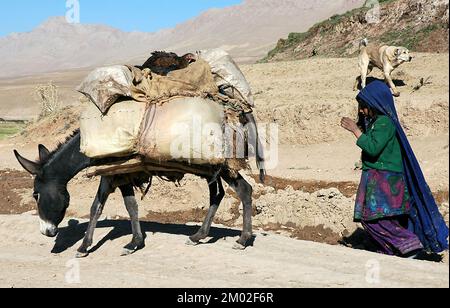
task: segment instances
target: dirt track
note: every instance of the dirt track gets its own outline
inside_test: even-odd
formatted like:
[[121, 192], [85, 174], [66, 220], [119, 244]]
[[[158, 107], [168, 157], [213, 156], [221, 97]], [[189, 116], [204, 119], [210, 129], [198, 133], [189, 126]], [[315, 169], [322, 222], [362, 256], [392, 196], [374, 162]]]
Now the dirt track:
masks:
[[[38, 222], [37, 217], [23, 216], [0, 216], [0, 274], [0, 287], [132, 287], [205, 287], [212, 288], [235, 287], [402, 287], [444, 287], [449, 285], [449, 270], [448, 265], [386, 257], [362, 251], [290, 239], [282, 236], [257, 232], [254, 246], [243, 252], [230, 249], [239, 232], [219, 226], [214, 229], [209, 243], [195, 247], [185, 246], [186, 236], [197, 230], [193, 226], [147, 223], [143, 226], [148, 236], [146, 249], [128, 257], [119, 257], [122, 248], [130, 239], [127, 222], [101, 222], [96, 237], [96, 251], [87, 259], [73, 260], [76, 248], [85, 227], [83, 220], [80, 227], [72, 221], [70, 229], [63, 229], [55, 247], [53, 240], [47, 239], [36, 233]], [[50, 254], [52, 249], [59, 254]]]

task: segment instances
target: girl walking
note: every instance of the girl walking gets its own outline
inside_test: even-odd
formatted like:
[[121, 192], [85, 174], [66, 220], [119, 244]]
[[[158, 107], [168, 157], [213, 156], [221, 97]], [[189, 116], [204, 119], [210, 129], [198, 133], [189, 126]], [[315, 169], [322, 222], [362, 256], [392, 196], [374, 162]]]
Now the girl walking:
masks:
[[448, 249], [448, 229], [425, 180], [423, 174], [399, 121], [394, 102], [393, 96], [388, 86], [380, 81], [374, 81], [360, 92], [357, 98], [359, 105], [359, 111], [365, 118], [362, 130], [353, 120], [344, 117], [341, 122], [342, 127], [354, 134], [357, 139], [357, 145], [362, 149], [363, 173], [357, 196], [355, 211], [355, 221], [360, 222], [371, 238], [378, 244], [379, 252], [384, 254], [405, 257], [415, 257], [423, 251], [438, 253]]

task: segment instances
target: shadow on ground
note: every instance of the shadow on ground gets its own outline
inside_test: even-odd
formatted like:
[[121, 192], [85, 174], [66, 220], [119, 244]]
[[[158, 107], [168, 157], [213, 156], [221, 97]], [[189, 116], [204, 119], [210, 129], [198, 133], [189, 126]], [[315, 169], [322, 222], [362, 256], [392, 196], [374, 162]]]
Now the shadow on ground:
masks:
[[[61, 228], [53, 246], [52, 253], [58, 254], [66, 251], [81, 242], [85, 235], [87, 229], [88, 223], [84, 223], [80, 224], [78, 220], [70, 220], [67, 227]], [[132, 234], [130, 222], [125, 220], [107, 220], [98, 222], [97, 229], [108, 228], [113, 229], [88, 252], [93, 253], [102, 247], [106, 242], [116, 240], [123, 237], [131, 237]], [[153, 222], [141, 222], [142, 231], [146, 234], [164, 233], [168, 234], [190, 236], [194, 234], [199, 230], [199, 226], [191, 226], [179, 224], [164, 224]], [[367, 234], [363, 229], [359, 228], [351, 235], [343, 238], [338, 243], [349, 248], [373, 252], [377, 252], [377, 246], [370, 239]], [[224, 228], [211, 227], [210, 240], [204, 244], [213, 244], [222, 239], [230, 237], [232, 238], [241, 236], [241, 231]], [[418, 259], [423, 261], [442, 262], [443, 258], [440, 254], [421, 253]], [[256, 238], [254, 236], [248, 244], [248, 246], [253, 246]]]
[[[363, 250], [376, 253], [378, 250], [377, 244], [370, 239], [368, 234], [362, 228], [358, 228], [354, 233], [347, 237], [343, 237], [339, 244], [350, 248], [359, 250]], [[443, 256], [435, 253], [422, 252], [415, 258], [418, 260], [441, 263], [443, 260]]]
[[[60, 231], [55, 241], [55, 244], [52, 250], [52, 253], [59, 254], [78, 244], [84, 237], [89, 223], [84, 223], [80, 224], [77, 220], [70, 220], [68, 226], [60, 229]], [[124, 237], [130, 237], [130, 242], [132, 234], [130, 222], [123, 220], [114, 221], [110, 220], [100, 221], [97, 226], [97, 230], [104, 228], [111, 228], [113, 229], [88, 252], [93, 253], [103, 246], [106, 242], [115, 240]], [[199, 230], [199, 226], [190, 226], [178, 224], [164, 224], [152, 222], [141, 222], [142, 231], [146, 234], [163, 233], [167, 234], [191, 236]], [[211, 227], [210, 237], [211, 239], [205, 244], [212, 244], [224, 238], [231, 237], [240, 237], [241, 231], [224, 228]], [[254, 239], [250, 242], [250, 246], [253, 246]]]
[[[393, 83], [394, 83], [396, 87], [404, 87], [408, 85], [404, 82], [404, 80], [397, 79], [393, 79]], [[385, 80], [379, 78], [375, 78], [375, 77], [370, 76], [368, 77], [367, 78], [367, 84], [369, 84], [375, 81], [380, 81], [385, 82]], [[361, 83], [358, 84], [358, 89], [361, 90]]]

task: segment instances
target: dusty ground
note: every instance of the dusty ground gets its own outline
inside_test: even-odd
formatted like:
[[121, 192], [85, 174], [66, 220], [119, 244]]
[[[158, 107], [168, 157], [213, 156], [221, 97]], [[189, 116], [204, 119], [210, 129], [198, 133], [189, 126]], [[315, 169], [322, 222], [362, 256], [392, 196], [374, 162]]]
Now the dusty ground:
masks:
[[[119, 194], [114, 194], [108, 202], [96, 240], [99, 249], [88, 259], [81, 261], [82, 286], [121, 286], [125, 284], [132, 286], [239, 286], [240, 277], [252, 282], [252, 286], [286, 287], [293, 286], [366, 286], [366, 265], [369, 260], [380, 260], [382, 271], [382, 283], [374, 286], [448, 286], [448, 254], [444, 255], [443, 264], [387, 258], [364, 251], [339, 246], [343, 237], [350, 237], [346, 245], [361, 249], [370, 249], [352, 218], [354, 200], [360, 173], [354, 167], [360, 156], [353, 137], [338, 126], [341, 116], [356, 116], [353, 81], [357, 73], [354, 59], [314, 59], [287, 63], [248, 65], [242, 68], [255, 89], [259, 122], [279, 124], [280, 132], [279, 160], [265, 186], [259, 184], [246, 174], [255, 189], [254, 202], [254, 226], [258, 231], [254, 246], [244, 253], [231, 251], [232, 242], [239, 229], [242, 221], [240, 203], [229, 193], [220, 209], [216, 222], [221, 224], [216, 231], [224, 240], [213, 239], [212, 244], [193, 248], [183, 247], [184, 239], [196, 230], [185, 223], [202, 221], [208, 205], [207, 184], [193, 177], [187, 177], [178, 188], [164, 182], [156, 182], [149, 196], [141, 203], [141, 216], [148, 234], [147, 249], [125, 259], [118, 258], [121, 248], [129, 239], [128, 224], [120, 221], [127, 216]], [[79, 95], [71, 90], [79, 83], [84, 73], [76, 71], [28, 79], [0, 83], [0, 118], [4, 114], [32, 118], [36, 116], [36, 103], [28, 99], [34, 84], [52, 79], [63, 87], [65, 105], [75, 101], [76, 105], [53, 117], [32, 124], [20, 135], [0, 142], [0, 214], [17, 214], [0, 217], [0, 233], [5, 239], [0, 245], [0, 286], [45, 286], [64, 285], [65, 266], [80, 243], [84, 220], [87, 216], [98, 185], [98, 179], [87, 179], [82, 173], [71, 182], [69, 188], [72, 198], [68, 216], [81, 221], [81, 226], [68, 228], [57, 241], [58, 245], [67, 246], [61, 254], [50, 255], [55, 241], [40, 237], [34, 214], [19, 215], [34, 209], [31, 178], [22, 172], [11, 151], [16, 148], [26, 157], [33, 159], [37, 157], [37, 144], [43, 143], [52, 148], [77, 126], [76, 115], [80, 111]], [[395, 75], [406, 85], [401, 86], [402, 95], [397, 101], [400, 116], [434, 194], [448, 223], [449, 151], [448, 112], [448, 55], [419, 54], [414, 62], [401, 68]], [[215, 257], [210, 266], [220, 275], [198, 278], [206, 255]], [[433, 83], [412, 94], [412, 89], [421, 77], [429, 77]], [[13, 88], [21, 88], [12, 109], [4, 99]], [[120, 271], [103, 269], [120, 267]], [[250, 264], [248, 269], [239, 264]]]
[[[36, 217], [24, 215], [20, 216], [0, 216], [0, 271], [0, 287], [143, 287], [206, 287], [210, 288], [231, 287], [398, 287], [443, 287], [449, 284], [449, 265], [391, 258], [361, 251], [290, 239], [286, 237], [257, 231], [254, 246], [243, 252], [230, 249], [239, 232], [217, 225], [208, 244], [192, 247], [184, 245], [186, 235], [195, 231], [195, 227], [188, 225], [145, 223], [143, 227], [148, 236], [146, 249], [126, 258], [119, 256], [122, 247], [129, 241], [128, 224], [118, 221], [101, 223], [96, 235], [97, 250], [91, 257], [81, 260], [73, 260], [77, 242], [81, 239], [86, 221], [80, 221], [81, 227], [72, 221], [69, 228], [65, 228], [55, 243], [38, 235], [35, 231], [38, 224]], [[19, 228], [20, 232], [10, 232]]]

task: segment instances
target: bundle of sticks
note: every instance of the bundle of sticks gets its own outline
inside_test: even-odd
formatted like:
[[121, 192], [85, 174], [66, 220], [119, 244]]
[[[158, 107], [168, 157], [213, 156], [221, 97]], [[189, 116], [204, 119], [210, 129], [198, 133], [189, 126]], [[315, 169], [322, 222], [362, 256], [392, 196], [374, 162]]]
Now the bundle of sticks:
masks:
[[203, 176], [210, 177], [217, 173], [217, 167], [209, 166], [191, 165], [187, 163], [179, 162], [167, 162], [169, 161], [159, 162], [146, 159], [140, 156], [124, 160], [106, 163], [99, 166], [92, 167], [87, 170], [86, 176], [90, 178], [98, 176], [110, 176], [130, 174], [143, 172], [152, 175], [157, 175], [165, 173], [185, 174], [188, 173]]

